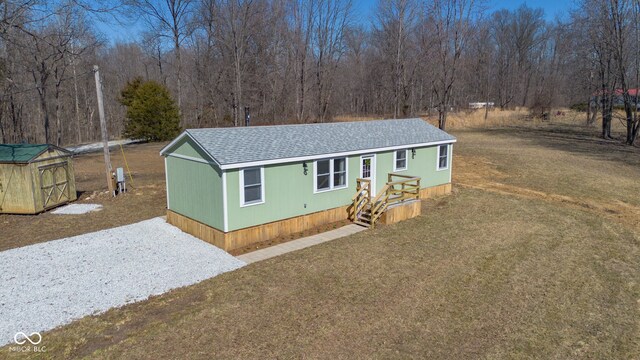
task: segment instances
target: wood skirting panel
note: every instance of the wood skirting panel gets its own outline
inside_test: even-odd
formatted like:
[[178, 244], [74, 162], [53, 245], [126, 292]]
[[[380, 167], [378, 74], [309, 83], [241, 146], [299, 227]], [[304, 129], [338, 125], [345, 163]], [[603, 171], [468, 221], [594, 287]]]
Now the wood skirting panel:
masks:
[[452, 183], [447, 183], [449, 184], [445, 184], [437, 186], [426, 188], [420, 190], [420, 198], [423, 199], [433, 198], [433, 197], [445, 195], [450, 194], [452, 189]]
[[167, 209], [167, 221], [168, 223], [177, 227], [183, 231], [213, 245], [222, 249], [226, 249], [225, 233], [221, 231], [209, 226]]
[[194, 236], [225, 250], [228, 251], [281, 236], [284, 236], [300, 232], [329, 223], [340, 221], [348, 219], [347, 206], [341, 207], [278, 221], [260, 225], [225, 233], [219, 230], [169, 210], [167, 210], [167, 222]]
[[226, 234], [228, 248], [225, 250], [231, 250], [255, 243], [271, 239], [280, 236], [285, 236], [303, 231], [326, 224], [348, 219], [347, 206], [335, 208], [292, 218], [251, 227], [230, 232]]
[[[348, 210], [349, 206], [345, 206], [255, 226], [225, 233], [219, 230], [167, 209], [167, 222], [196, 237], [227, 251], [275, 238], [301, 232], [326, 224], [349, 219]], [[420, 201], [416, 201], [389, 209], [381, 217], [382, 224], [390, 224], [421, 215]], [[451, 183], [420, 190], [420, 199], [424, 199], [449, 194], [451, 190]]]
[[416, 217], [421, 215], [421, 201], [417, 200], [413, 200], [408, 202], [397, 205], [387, 209], [380, 218], [380, 222], [387, 225], [395, 223], [412, 218]]

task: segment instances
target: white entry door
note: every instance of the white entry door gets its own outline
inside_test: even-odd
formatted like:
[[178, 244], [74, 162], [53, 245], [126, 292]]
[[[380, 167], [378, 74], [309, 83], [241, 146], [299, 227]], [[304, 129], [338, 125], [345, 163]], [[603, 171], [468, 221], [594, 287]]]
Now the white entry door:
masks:
[[370, 155], [364, 155], [359, 158], [361, 163], [360, 168], [360, 178], [367, 179], [371, 180], [371, 196], [375, 197], [377, 191], [376, 188], [376, 181], [375, 177], [376, 169], [376, 157], [375, 153]]

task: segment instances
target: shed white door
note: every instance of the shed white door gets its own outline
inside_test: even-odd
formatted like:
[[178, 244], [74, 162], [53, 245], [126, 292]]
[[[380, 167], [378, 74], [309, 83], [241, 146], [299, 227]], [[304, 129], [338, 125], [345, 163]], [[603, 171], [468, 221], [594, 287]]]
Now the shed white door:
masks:
[[371, 195], [373, 198], [376, 194], [376, 181], [375, 177], [376, 169], [376, 154], [370, 155], [364, 155], [360, 157], [360, 178], [367, 179], [371, 180]]

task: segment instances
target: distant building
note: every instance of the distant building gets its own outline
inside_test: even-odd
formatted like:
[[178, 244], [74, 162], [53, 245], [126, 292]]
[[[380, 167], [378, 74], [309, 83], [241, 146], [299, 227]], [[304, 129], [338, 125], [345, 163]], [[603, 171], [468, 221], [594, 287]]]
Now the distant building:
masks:
[[[616, 89], [613, 93], [613, 106], [624, 106], [624, 93], [623, 89]], [[640, 110], [640, 100], [638, 96], [640, 89], [628, 89], [627, 92], [631, 99], [632, 104], [637, 103]], [[596, 103], [602, 101], [602, 94], [604, 93], [600, 90], [592, 94], [590, 101], [590, 107], [596, 107]]]
[[472, 109], [480, 109], [488, 107], [489, 108], [493, 108], [494, 106], [494, 102], [473, 102], [469, 103], [469, 108]]

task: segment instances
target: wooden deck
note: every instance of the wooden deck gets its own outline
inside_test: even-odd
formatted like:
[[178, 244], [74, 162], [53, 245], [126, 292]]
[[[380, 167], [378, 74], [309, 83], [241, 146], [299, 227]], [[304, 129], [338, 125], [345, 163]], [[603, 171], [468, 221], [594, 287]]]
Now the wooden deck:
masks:
[[[390, 173], [384, 187], [372, 198], [372, 192], [370, 188], [371, 184], [370, 180], [359, 178], [355, 181], [357, 181], [356, 193], [352, 199], [353, 203], [350, 215], [351, 220], [358, 224], [369, 227], [374, 227], [381, 217], [389, 207], [407, 202], [411, 200], [420, 200], [420, 177], [417, 177]], [[409, 213], [416, 213], [414, 211]]]

